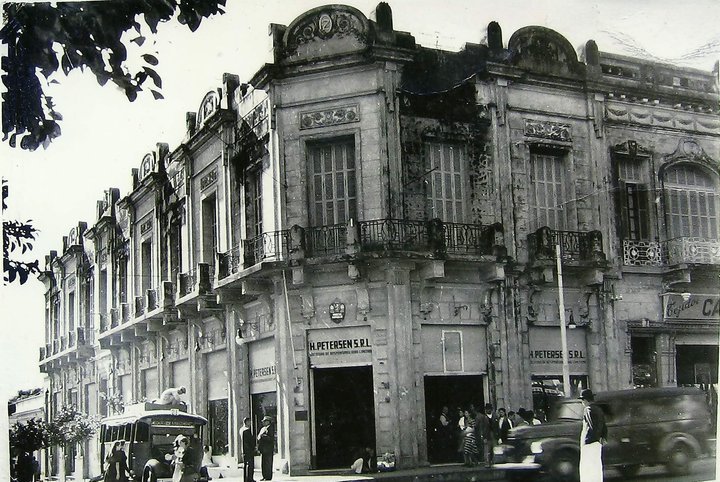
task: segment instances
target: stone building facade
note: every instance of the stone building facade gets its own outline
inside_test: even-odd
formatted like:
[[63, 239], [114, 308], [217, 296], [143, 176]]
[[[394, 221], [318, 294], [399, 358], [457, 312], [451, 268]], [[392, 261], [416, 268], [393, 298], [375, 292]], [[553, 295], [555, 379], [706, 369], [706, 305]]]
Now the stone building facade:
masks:
[[[166, 387], [186, 385], [192, 410], [209, 418], [208, 440], [218, 461], [233, 463], [239, 456], [238, 435], [242, 417], [271, 415], [278, 423], [277, 460], [293, 473], [348, 466], [364, 446], [395, 456], [397, 467], [414, 467], [442, 461], [432, 435], [441, 407], [544, 407], [551, 396], [589, 386], [597, 391], [643, 385], [672, 386], [717, 381], [720, 245], [717, 220], [720, 150], [717, 72], [691, 70], [605, 53], [589, 40], [579, 54], [562, 35], [543, 27], [520, 28], [505, 43], [499, 24], [488, 24], [487, 44], [468, 44], [458, 53], [421, 47], [409, 33], [394, 30], [390, 6], [381, 2], [371, 19], [353, 7], [334, 5], [309, 10], [287, 26], [271, 25], [274, 58], [245, 83], [229, 73], [187, 118], [187, 134], [175, 149], [159, 143], [133, 172], [133, 191], [123, 197], [115, 188], [106, 191], [92, 224], [79, 223], [46, 262], [46, 345], [41, 348], [40, 368], [49, 375], [50, 413], [71, 402], [91, 413], [107, 414], [108, 401], [153, 399]], [[566, 321], [571, 387], [562, 386], [561, 317]], [[83, 475], [98, 471], [99, 463], [89, 441]]]

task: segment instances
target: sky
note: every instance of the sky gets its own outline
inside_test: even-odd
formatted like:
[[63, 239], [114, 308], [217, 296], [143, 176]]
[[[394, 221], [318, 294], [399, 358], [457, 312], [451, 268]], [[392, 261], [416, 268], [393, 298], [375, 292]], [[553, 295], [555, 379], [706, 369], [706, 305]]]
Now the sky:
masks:
[[[62, 239], [78, 221], [95, 222], [95, 205], [108, 187], [119, 187], [122, 196], [129, 192], [132, 168], [138, 167], [143, 156], [159, 142], [169, 143], [171, 151], [181, 142], [185, 131], [185, 112], [196, 111], [206, 92], [221, 86], [223, 72], [235, 73], [245, 82], [270, 58], [269, 23], [290, 24], [297, 16], [310, 9], [330, 2], [303, 0], [227, 0], [226, 14], [205, 19], [195, 34], [176, 23], [162, 24], [157, 35], [147, 40], [141, 53], [156, 53], [161, 63], [156, 67], [163, 79], [163, 100], [156, 100], [147, 92], [131, 103], [111, 82], [101, 88], [92, 75], [79, 72], [56, 76], [50, 92], [62, 116], [62, 135], [47, 148], [29, 153], [0, 144], [0, 174], [10, 182], [7, 219], [31, 220], [40, 231], [32, 253], [44, 265], [44, 257], [52, 250], [62, 251]], [[487, 24], [494, 19], [502, 27], [505, 46], [514, 31], [528, 25], [541, 25], [558, 31], [577, 49], [593, 38], [601, 51], [645, 57], [709, 71], [720, 57], [720, 34], [714, 23], [720, 16], [720, 3], [716, 0], [650, 0], [631, 2], [625, 0], [567, 1], [533, 0], [462, 1], [390, 0], [395, 29], [410, 32], [420, 45], [457, 51], [465, 42], [478, 43], [484, 39]], [[0, 400], [12, 397], [18, 390], [42, 386], [44, 380], [38, 369], [39, 346], [44, 345], [44, 287], [34, 278], [25, 284], [0, 287]], [[354, 0], [348, 3], [369, 17], [378, 1]]]

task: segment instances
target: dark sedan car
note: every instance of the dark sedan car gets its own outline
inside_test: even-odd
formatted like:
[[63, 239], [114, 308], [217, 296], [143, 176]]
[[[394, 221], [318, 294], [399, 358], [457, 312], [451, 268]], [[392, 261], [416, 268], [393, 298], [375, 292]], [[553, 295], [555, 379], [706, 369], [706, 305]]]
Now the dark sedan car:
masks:
[[[615, 467], [626, 476], [635, 475], [642, 465], [665, 465], [669, 472], [675, 474], [687, 473], [694, 458], [709, 452], [708, 439], [711, 435], [711, 418], [704, 391], [694, 388], [646, 388], [640, 389], [597, 393], [595, 402], [605, 412], [608, 429], [608, 442], [603, 448], [604, 467]], [[551, 422], [541, 425], [517, 427], [511, 431], [506, 444], [496, 447], [495, 454], [498, 461], [497, 468], [504, 468], [516, 475], [540, 472], [547, 474], [554, 480], [574, 481], [578, 479], [579, 445], [583, 408], [579, 399], [564, 399], [556, 403], [551, 414]]]

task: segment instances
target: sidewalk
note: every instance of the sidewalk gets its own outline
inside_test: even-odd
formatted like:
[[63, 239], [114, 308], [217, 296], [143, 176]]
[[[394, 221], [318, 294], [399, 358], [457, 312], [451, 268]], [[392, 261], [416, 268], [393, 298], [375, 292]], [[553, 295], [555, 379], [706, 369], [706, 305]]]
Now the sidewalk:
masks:
[[[283, 474], [277, 471], [273, 473], [273, 481], [282, 482], [366, 482], [376, 480], [384, 482], [433, 482], [498, 481], [504, 480], [504, 470], [488, 469], [481, 467], [466, 468], [461, 464], [448, 464], [387, 472], [383, 472], [372, 474], [351, 474], [350, 470], [322, 471], [313, 471], [305, 475], [292, 475]], [[217, 468], [210, 468], [210, 474], [213, 478], [213, 482], [242, 482], [242, 469]], [[259, 482], [262, 477], [260, 471], [256, 469], [254, 479]]]

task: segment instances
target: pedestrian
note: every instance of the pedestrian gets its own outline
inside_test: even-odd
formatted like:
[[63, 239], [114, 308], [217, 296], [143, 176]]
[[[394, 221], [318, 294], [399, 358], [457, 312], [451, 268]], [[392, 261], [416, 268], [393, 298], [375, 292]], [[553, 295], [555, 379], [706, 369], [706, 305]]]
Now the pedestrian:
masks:
[[103, 479], [106, 482], [127, 482], [129, 479], [129, 469], [127, 465], [127, 457], [124, 451], [125, 440], [117, 440], [113, 445], [110, 453], [107, 458], [106, 468]]
[[478, 443], [482, 445], [482, 450], [485, 467], [489, 469], [492, 465], [493, 453], [496, 435], [494, 428], [496, 424], [493, 414], [493, 409], [492, 404], [486, 403], [484, 407], [484, 414], [478, 416], [476, 423], [476, 430]]
[[166, 405], [183, 404], [185, 403], [179, 397], [187, 392], [185, 386], [181, 386], [176, 388], [172, 387], [164, 390], [158, 399], [154, 400], [154, 403]]
[[272, 418], [268, 416], [264, 416], [262, 420], [263, 426], [259, 432], [257, 437], [258, 443], [258, 449], [261, 455], [261, 461], [262, 477], [261, 481], [268, 481], [272, 480], [273, 470], [273, 459], [275, 439], [275, 433], [272, 422]]
[[173, 461], [174, 469], [172, 478], [172, 482], [194, 482], [197, 471], [193, 461], [193, 452], [190, 446], [190, 441], [188, 437], [184, 435], [178, 435], [173, 444], [174, 448]]
[[443, 406], [438, 420], [437, 435], [437, 446], [436, 450], [438, 458], [441, 462], [447, 462], [450, 457], [450, 454], [452, 450], [452, 444], [453, 434], [448, 406]]
[[34, 468], [32, 462], [34, 459], [29, 452], [24, 451], [18, 458], [15, 467], [15, 473], [17, 477], [17, 482], [32, 482], [34, 475]]
[[240, 431], [243, 463], [243, 482], [254, 482], [254, 458], [256, 450], [256, 440], [251, 427], [251, 421], [250, 417], [245, 417], [243, 420], [243, 426]]
[[458, 406], [457, 411], [458, 422], [455, 425], [455, 431], [457, 443], [457, 453], [459, 456], [459, 462], [464, 460], [463, 452], [464, 440], [464, 433], [466, 426], [464, 411]]
[[607, 428], [604, 415], [601, 408], [593, 403], [595, 398], [591, 389], [585, 389], [581, 391], [580, 398], [584, 407], [582, 428], [580, 440], [580, 462], [579, 466], [580, 478], [580, 482], [603, 482], [602, 452], [602, 447], [607, 437]]
[[496, 432], [498, 437], [497, 442], [501, 444], [506, 442], [508, 437], [509, 431], [513, 426], [512, 422], [506, 414], [506, 410], [502, 407], [498, 408], [497, 415]]

